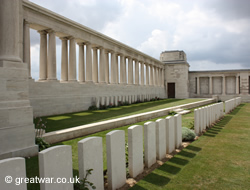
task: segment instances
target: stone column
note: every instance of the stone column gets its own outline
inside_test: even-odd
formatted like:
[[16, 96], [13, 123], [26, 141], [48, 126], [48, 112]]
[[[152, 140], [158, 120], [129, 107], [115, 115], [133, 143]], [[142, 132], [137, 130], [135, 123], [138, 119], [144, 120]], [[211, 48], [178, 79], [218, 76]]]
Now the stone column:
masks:
[[39, 66], [39, 81], [42, 81], [47, 80], [47, 32], [45, 31], [38, 31], [40, 34], [40, 49]]
[[116, 70], [116, 63], [117, 65], [116, 60], [116, 53], [115, 52], [111, 52], [111, 84], [115, 84], [116, 82], [116, 73], [117, 75]]
[[161, 69], [162, 71], [161, 75], [162, 73], [162, 81], [161, 85], [164, 86], [164, 82], [165, 80], [164, 75], [165, 77], [164, 72], [164, 68]]
[[212, 80], [212, 76], [210, 76], [209, 79], [209, 94], [211, 94], [212, 96], [213, 92], [213, 87]]
[[24, 21], [23, 32], [23, 63], [24, 61], [27, 65], [28, 69], [28, 75], [30, 79], [32, 78], [31, 75], [31, 71], [30, 54], [30, 30], [29, 23], [26, 21]]
[[124, 55], [120, 54], [120, 84], [125, 84], [125, 82], [126, 76], [125, 78], [126, 74], [126, 64]]
[[223, 76], [223, 95], [226, 95], [226, 78], [227, 77]]
[[119, 75], [118, 62], [118, 55], [116, 52], [115, 57], [115, 79], [117, 85], [119, 82]]
[[[27, 65], [22, 62], [19, 52], [23, 52], [22, 48], [19, 44], [23, 37], [19, 35], [23, 29], [23, 18], [19, 11], [23, 1], [17, 0], [1, 0], [0, 13], [0, 82], [0, 92], [1, 96], [0, 101], [0, 137], [1, 141], [0, 146], [0, 160], [5, 158], [14, 157], [27, 157], [36, 155], [39, 148], [35, 144], [35, 137], [33, 119], [33, 111], [29, 100], [28, 72]], [[6, 185], [1, 184], [1, 188]], [[18, 166], [21, 171], [22, 167]], [[16, 189], [20, 189], [17, 186]]]
[[110, 82], [110, 73], [109, 58], [109, 52], [105, 50], [105, 61], [106, 59], [105, 64], [105, 81], [108, 85]]
[[141, 85], [145, 85], [144, 78], [144, 62], [141, 61]]
[[130, 57], [128, 57], [128, 84], [131, 85], [133, 84], [133, 65], [132, 58]]
[[56, 38], [55, 31], [51, 30], [47, 31], [49, 32], [49, 37], [48, 54], [48, 79], [46, 80], [57, 80], [56, 75]]
[[76, 82], [76, 45], [75, 38], [73, 37], [71, 37], [70, 40], [69, 58], [69, 81], [72, 82]]
[[139, 85], [139, 61], [135, 59], [135, 85]]
[[99, 81], [101, 83], [105, 83], [106, 68], [106, 64], [105, 49], [102, 47], [100, 47], [100, 59], [99, 68], [100, 66], [99, 73], [99, 78], [100, 76]]
[[78, 78], [79, 82], [85, 82], [85, 59], [84, 54], [85, 56], [84, 47], [84, 43], [78, 43], [79, 47], [79, 61], [78, 65], [79, 63], [78, 70]]
[[199, 75], [197, 78], [197, 95], [200, 95], [200, 88]]
[[86, 45], [86, 82], [90, 83], [93, 82], [92, 77], [92, 55], [91, 48], [92, 50], [91, 43], [87, 42]]
[[239, 79], [238, 75], [234, 76], [236, 77], [236, 94], [239, 94]]
[[146, 69], [146, 86], [150, 85], [149, 84], [149, 64], [147, 63], [145, 63]]
[[153, 65], [150, 65], [150, 85], [154, 85], [154, 81], [153, 70]]
[[158, 67], [154, 66], [154, 85], [157, 86], [158, 82], [158, 81], [157, 78], [158, 80], [157, 74], [158, 76], [157, 72], [157, 68]]
[[98, 82], [98, 61], [97, 52], [97, 48], [95, 47], [92, 48], [93, 54], [93, 71], [92, 75], [93, 79], [93, 82], [96, 83]]
[[65, 38], [60, 38], [62, 42], [61, 60], [61, 80], [62, 82], [67, 81], [68, 81], [68, 39], [64, 37]]

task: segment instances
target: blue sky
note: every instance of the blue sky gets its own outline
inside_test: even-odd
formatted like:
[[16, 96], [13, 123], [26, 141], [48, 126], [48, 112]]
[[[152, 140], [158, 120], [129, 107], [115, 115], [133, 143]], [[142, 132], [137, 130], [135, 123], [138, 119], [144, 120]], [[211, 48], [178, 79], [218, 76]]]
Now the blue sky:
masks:
[[[188, 61], [190, 65], [190, 70], [214, 70], [237, 69], [250, 69], [250, 1], [248, 0], [52, 0], [29, 0], [35, 3], [77, 22], [93, 29], [143, 52], [158, 59], [162, 51], [171, 50], [183, 50], [186, 52]], [[32, 71], [35, 79], [38, 75], [39, 47], [39, 36], [37, 32], [31, 30], [31, 49]], [[60, 52], [60, 44], [56, 49]], [[60, 65], [60, 58], [56, 60]], [[61, 40], [58, 40], [59, 45]]]

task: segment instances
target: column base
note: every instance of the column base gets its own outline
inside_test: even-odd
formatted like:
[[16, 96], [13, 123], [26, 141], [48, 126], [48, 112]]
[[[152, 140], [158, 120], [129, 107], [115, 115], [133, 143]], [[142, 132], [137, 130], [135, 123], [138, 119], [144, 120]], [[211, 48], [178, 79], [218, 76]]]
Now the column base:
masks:
[[14, 157], [29, 157], [36, 156], [38, 153], [38, 145], [36, 145], [26, 148], [22, 149], [9, 152], [8, 153], [0, 154], [0, 159], [4, 159]]
[[68, 80], [68, 83], [75, 83], [79, 81], [76, 80]]

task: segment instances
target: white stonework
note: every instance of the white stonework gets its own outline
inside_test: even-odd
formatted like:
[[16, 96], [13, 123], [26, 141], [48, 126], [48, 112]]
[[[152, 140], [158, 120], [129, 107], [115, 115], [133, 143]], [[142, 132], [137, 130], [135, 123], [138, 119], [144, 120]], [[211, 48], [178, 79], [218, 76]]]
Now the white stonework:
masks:
[[125, 156], [125, 132], [121, 130], [115, 130], [106, 134], [106, 142], [107, 160], [108, 180], [108, 189], [112, 190], [117, 189], [124, 185], [126, 182], [126, 163]]
[[136, 125], [135, 125], [128, 128], [128, 155], [129, 169], [129, 173], [132, 178], [134, 178], [138, 175], [143, 172], [144, 167], [143, 158], [143, 130], [142, 126]]
[[160, 160], [166, 157], [166, 123], [165, 119], [160, 119], [156, 120], [156, 155], [158, 160]]
[[[5, 190], [27, 190], [27, 184], [20, 181], [25, 178], [26, 178], [25, 161], [25, 160], [26, 159], [17, 157], [15, 158], [11, 158], [3, 160], [0, 160], [0, 179], [1, 189]], [[11, 183], [7, 183], [6, 181], [6, 178], [11, 180], [12, 179], [14, 180], [9, 182]], [[9, 179], [7, 176], [11, 176], [10, 177]], [[16, 180], [19, 179], [21, 180]]]
[[169, 116], [167, 117], [166, 118], [166, 153], [170, 153], [174, 151], [175, 149], [175, 132], [174, 117]]
[[[59, 146], [55, 146], [44, 150], [40, 152], [39, 153], [39, 173], [40, 178], [51, 178], [55, 179], [60, 178], [64, 178], [68, 181], [73, 178], [72, 161], [72, 157], [71, 146], [65, 145], [61, 145]], [[40, 189], [43, 190], [51, 190], [49, 189], [57, 190], [61, 190], [65, 189], [69, 190], [73, 190], [73, 184], [71, 183], [40, 183]]]
[[144, 147], [145, 165], [148, 169], [149, 168], [156, 162], [156, 130], [155, 123], [153, 122], [146, 122], [148, 123], [144, 123]]
[[88, 137], [78, 142], [78, 158], [79, 178], [82, 179], [84, 178], [86, 174], [86, 170], [93, 169], [93, 170], [87, 179], [96, 186], [96, 189], [104, 190], [103, 171], [103, 151], [102, 138], [100, 137]]
[[[35, 4], [29, 1], [19, 0], [12, 1], [6, 0], [1, 0], [0, 13], [5, 16], [0, 18], [0, 81], [0, 121], [1, 125], [0, 132], [0, 138], [3, 142], [0, 146], [0, 159], [16, 156], [31, 156], [37, 154], [37, 147], [35, 143], [33, 117], [37, 117], [75, 112], [86, 110], [93, 105], [93, 98], [97, 96], [107, 98], [105, 105], [110, 105], [110, 98], [113, 97], [113, 104], [117, 105], [117, 96], [123, 96], [123, 101], [134, 101], [158, 97], [163, 98], [215, 98], [223, 101], [237, 97], [241, 97], [241, 101], [250, 102], [250, 70], [210, 71], [189, 71], [189, 65], [184, 51], [165, 51], [161, 53], [160, 60], [154, 58], [111, 38]], [[32, 80], [30, 53], [30, 29], [36, 30], [40, 34], [39, 81]], [[60, 68], [57, 68], [56, 60], [58, 52], [56, 52], [56, 38], [61, 39], [61, 61]], [[77, 45], [79, 50], [78, 68], [76, 64], [76, 53]], [[61, 70], [61, 79], [57, 78], [57, 70]], [[104, 104], [104, 99], [102, 98], [100, 103]], [[121, 66], [118, 71], [118, 62]]]

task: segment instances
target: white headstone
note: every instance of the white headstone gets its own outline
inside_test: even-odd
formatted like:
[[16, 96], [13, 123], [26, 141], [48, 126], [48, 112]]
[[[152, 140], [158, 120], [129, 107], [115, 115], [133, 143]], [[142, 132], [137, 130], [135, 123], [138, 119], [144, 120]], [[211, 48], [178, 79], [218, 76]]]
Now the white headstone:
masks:
[[88, 181], [93, 183], [97, 190], [98, 189], [102, 190], [104, 189], [103, 172], [103, 155], [102, 138], [100, 137], [88, 137], [78, 142], [78, 159], [79, 175], [80, 179], [84, 178], [86, 174], [86, 170], [93, 169], [91, 175], [88, 175]]
[[115, 130], [106, 134], [106, 143], [107, 159], [108, 179], [108, 189], [117, 189], [123, 186], [126, 182], [126, 169], [125, 148], [125, 132], [122, 130]]
[[[55, 146], [44, 150], [38, 153], [39, 161], [39, 168], [40, 178], [54, 178], [52, 179], [63, 178], [67, 180], [67, 182], [68, 182], [72, 181], [73, 177], [72, 166], [72, 159], [71, 146], [67, 145], [58, 145], [60, 146]], [[40, 189], [43, 190], [73, 190], [73, 183], [44, 183], [40, 183]]]
[[134, 178], [138, 175], [143, 172], [144, 167], [143, 158], [143, 130], [142, 126], [138, 125], [135, 125], [128, 128], [128, 153], [129, 171], [130, 177]]
[[156, 120], [156, 155], [158, 160], [161, 160], [166, 157], [166, 123], [165, 119], [160, 119]]
[[148, 122], [144, 123], [144, 148], [145, 162], [145, 166], [148, 168], [152, 166], [156, 161], [156, 133], [155, 122]]

